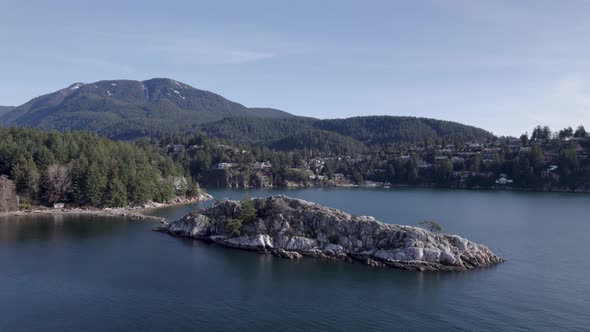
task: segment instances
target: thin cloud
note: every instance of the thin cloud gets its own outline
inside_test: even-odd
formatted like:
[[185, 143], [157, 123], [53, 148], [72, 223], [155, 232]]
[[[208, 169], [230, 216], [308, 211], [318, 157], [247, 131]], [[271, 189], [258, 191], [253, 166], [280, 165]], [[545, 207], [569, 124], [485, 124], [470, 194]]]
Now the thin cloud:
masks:
[[156, 57], [173, 62], [180, 65], [199, 65], [222, 64], [237, 64], [261, 61], [273, 58], [277, 56], [276, 52], [261, 50], [254, 48], [247, 48], [225, 44], [218, 42], [213, 42], [197, 38], [177, 37], [167, 37], [154, 40], [145, 49], [150, 55]]
[[123, 73], [128, 74], [135, 72], [135, 68], [128, 64], [116, 62], [101, 58], [80, 56], [61, 56], [58, 60], [71, 64], [94, 68], [102, 71]]

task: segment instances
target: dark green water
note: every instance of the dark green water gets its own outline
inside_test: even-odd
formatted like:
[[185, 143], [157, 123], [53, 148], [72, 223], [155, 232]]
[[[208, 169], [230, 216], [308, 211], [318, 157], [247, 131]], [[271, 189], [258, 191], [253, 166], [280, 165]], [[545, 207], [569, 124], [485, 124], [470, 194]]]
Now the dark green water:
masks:
[[[411, 224], [427, 219], [437, 220], [447, 233], [455, 233], [488, 245], [509, 262], [487, 269], [456, 273], [421, 273], [372, 268], [354, 264], [320, 262], [310, 259], [293, 261], [225, 248], [196, 241], [175, 238], [150, 231], [154, 224], [114, 218], [55, 216], [0, 219], [0, 331], [244, 331], [249, 330], [272, 331], [475, 330], [547, 330], [590, 330], [590, 196], [569, 194], [453, 191], [406, 189], [309, 189], [274, 191], [212, 191], [217, 198], [267, 195], [280, 193], [315, 201], [356, 214], [372, 215], [385, 222]], [[173, 220], [195, 207], [178, 207], [159, 210], [155, 213]]]

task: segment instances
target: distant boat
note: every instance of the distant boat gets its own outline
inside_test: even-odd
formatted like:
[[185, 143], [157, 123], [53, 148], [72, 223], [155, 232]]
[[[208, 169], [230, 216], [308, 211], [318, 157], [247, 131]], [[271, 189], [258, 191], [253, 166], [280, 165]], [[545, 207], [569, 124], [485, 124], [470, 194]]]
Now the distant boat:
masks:
[[382, 188], [389, 189], [390, 187], [390, 185], [384, 185], [384, 187]]

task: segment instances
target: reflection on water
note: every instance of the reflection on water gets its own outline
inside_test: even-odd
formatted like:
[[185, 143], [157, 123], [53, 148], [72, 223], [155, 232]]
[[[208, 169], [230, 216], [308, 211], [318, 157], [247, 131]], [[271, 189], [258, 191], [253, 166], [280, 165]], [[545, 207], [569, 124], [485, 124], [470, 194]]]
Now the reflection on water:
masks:
[[197, 250], [223, 266], [224, 270], [230, 271], [230, 275], [238, 276], [248, 289], [253, 287], [252, 281], [264, 281], [266, 276], [285, 281], [290, 280], [304, 283], [329, 284], [335, 280], [352, 285], [360, 285], [369, 294], [378, 294], [388, 287], [394, 286], [412, 290], [419, 295], [439, 288], [442, 283], [451, 283], [463, 281], [476, 281], [478, 273], [482, 273], [498, 268], [494, 266], [467, 272], [436, 272], [430, 271], [419, 273], [408, 271], [377, 267], [370, 267], [354, 262], [350, 263], [335, 261], [329, 261], [308, 257], [298, 260], [289, 260], [252, 251], [247, 251], [226, 247], [212, 242], [195, 240], [184, 238], [172, 238], [185, 246]]
[[128, 224], [120, 222], [121, 218], [115, 220], [111, 217], [104, 217], [58, 214], [49, 214], [45, 215], [40, 215], [0, 217], [0, 245], [4, 245], [14, 242], [39, 241], [58, 241], [66, 237], [83, 238], [102, 236], [108, 236], [125, 229]]

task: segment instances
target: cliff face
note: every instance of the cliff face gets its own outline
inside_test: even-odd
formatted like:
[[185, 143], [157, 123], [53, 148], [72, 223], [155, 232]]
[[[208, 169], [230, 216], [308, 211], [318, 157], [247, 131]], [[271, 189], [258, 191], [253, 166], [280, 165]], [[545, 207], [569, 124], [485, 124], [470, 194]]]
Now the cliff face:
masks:
[[242, 172], [234, 170], [231, 171], [227, 170], [211, 170], [206, 173], [203, 182], [206, 187], [225, 188], [266, 188], [273, 187], [272, 182], [267, 174], [259, 171], [255, 172]]
[[412, 270], [463, 270], [500, 263], [502, 259], [494, 254], [485, 246], [454, 235], [436, 234], [421, 228], [382, 223], [369, 216], [354, 216], [341, 211], [303, 200], [280, 196], [273, 197], [252, 199], [244, 202], [226, 201], [197, 214], [190, 214], [178, 220], [160, 227], [159, 230], [173, 235], [213, 241], [222, 245], [274, 254], [286, 258], [299, 258], [303, 256], [310, 256], [335, 260], [360, 261], [373, 266], [387, 266]]

